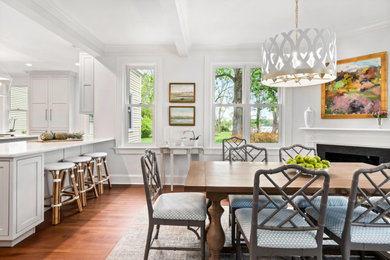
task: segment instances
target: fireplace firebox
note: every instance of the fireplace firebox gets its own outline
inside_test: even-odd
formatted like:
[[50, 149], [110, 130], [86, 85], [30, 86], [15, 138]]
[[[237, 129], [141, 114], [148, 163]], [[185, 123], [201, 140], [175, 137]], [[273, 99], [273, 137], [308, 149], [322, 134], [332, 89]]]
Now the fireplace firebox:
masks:
[[317, 144], [317, 152], [320, 157], [330, 161], [331, 162], [362, 162], [374, 165], [378, 165], [382, 163], [390, 162], [390, 149], [382, 148], [367, 147], [351, 146], [333, 145], [321, 144]]

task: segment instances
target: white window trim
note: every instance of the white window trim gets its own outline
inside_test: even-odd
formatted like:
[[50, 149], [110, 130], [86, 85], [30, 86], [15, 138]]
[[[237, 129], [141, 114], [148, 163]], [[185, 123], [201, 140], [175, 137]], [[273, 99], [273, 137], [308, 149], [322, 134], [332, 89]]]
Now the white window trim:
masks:
[[[220, 62], [216, 63], [210, 63], [210, 66], [205, 66], [206, 69], [210, 69], [209, 73], [209, 79], [210, 85], [208, 93], [208, 100], [211, 105], [210, 107], [212, 115], [211, 117], [209, 116], [210, 110], [205, 107], [205, 117], [208, 121], [207, 124], [210, 125], [208, 134], [205, 133], [205, 136], [209, 136], [208, 141], [208, 147], [213, 148], [220, 149], [221, 144], [215, 142], [214, 134], [215, 132], [215, 108], [220, 106], [233, 107], [243, 107], [243, 138], [250, 141], [250, 126], [248, 129], [247, 125], [250, 124], [250, 111], [251, 107], [259, 106], [266, 107], [275, 107], [275, 105], [267, 104], [250, 104], [250, 89], [244, 86], [242, 95], [243, 104], [214, 104], [215, 96], [214, 88], [215, 84], [215, 69], [220, 68], [243, 68], [243, 82], [245, 86], [250, 86], [250, 68], [258, 68], [262, 65], [252, 62]], [[279, 120], [278, 130], [279, 132], [279, 143], [251, 143], [251, 144], [267, 148], [276, 148], [282, 146], [286, 141], [285, 131], [283, 131], [285, 127], [285, 106], [284, 102], [285, 98], [285, 92], [283, 88], [279, 88], [278, 93]], [[206, 126], [206, 120], [204, 125]], [[205, 126], [205, 132], [207, 131]]]
[[[118, 99], [121, 112], [120, 121], [123, 123], [119, 124], [121, 127], [120, 133], [121, 132], [119, 140], [120, 147], [128, 147], [134, 148], [139, 147], [143, 148], [156, 147], [156, 145], [161, 138], [156, 130], [157, 129], [157, 125], [161, 125], [161, 109], [156, 109], [159, 105], [159, 89], [161, 85], [162, 87], [160, 74], [161, 68], [161, 59], [157, 58], [152, 61], [148, 62], [134, 62], [134, 59], [128, 58], [123, 58], [118, 61], [118, 66], [120, 66], [120, 75], [117, 75], [121, 78], [119, 86], [120, 88], [120, 94]], [[137, 105], [138, 107], [143, 106], [148, 107], [152, 107], [153, 111], [152, 143], [128, 143], [128, 119], [127, 110], [130, 105], [129, 105], [127, 100], [128, 96], [127, 80], [127, 72], [129, 68], [135, 68], [139, 69], [146, 68], [150, 68], [154, 69], [154, 101], [152, 105], [145, 104]], [[150, 57], [144, 60], [150, 60]]]

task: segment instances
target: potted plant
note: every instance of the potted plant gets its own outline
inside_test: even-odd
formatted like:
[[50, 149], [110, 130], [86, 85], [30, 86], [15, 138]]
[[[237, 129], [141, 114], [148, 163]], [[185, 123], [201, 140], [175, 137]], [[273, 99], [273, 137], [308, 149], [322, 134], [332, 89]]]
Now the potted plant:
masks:
[[387, 116], [387, 111], [383, 111], [379, 110], [378, 111], [374, 111], [372, 114], [373, 117], [376, 118], [377, 118], [377, 124], [380, 129], [382, 126], [382, 118], [386, 118]]

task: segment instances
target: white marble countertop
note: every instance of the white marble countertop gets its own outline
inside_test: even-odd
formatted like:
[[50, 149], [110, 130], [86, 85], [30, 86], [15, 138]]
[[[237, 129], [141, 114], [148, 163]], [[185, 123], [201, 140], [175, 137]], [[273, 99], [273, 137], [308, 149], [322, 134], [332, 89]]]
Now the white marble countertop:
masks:
[[4, 143], [0, 143], [0, 158], [10, 158], [28, 155], [32, 154], [48, 152], [58, 150], [74, 147], [93, 144], [110, 141], [114, 141], [114, 138], [97, 138], [85, 137], [83, 141], [61, 142], [57, 142], [49, 143], [22, 141], [18, 142]]

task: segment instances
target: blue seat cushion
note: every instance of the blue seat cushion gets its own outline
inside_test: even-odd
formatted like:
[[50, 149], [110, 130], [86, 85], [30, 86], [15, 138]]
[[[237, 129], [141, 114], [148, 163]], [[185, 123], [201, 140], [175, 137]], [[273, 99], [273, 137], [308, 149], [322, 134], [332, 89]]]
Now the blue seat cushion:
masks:
[[[380, 200], [382, 201], [378, 203], [377, 207], [382, 210], [384, 211], [390, 208], [390, 204], [381, 196], [374, 196], [376, 197], [371, 197], [370, 200], [372, 203], [376, 203]], [[387, 199], [390, 201], [390, 198]]]
[[[265, 248], [317, 248], [318, 246], [316, 240], [316, 231], [289, 231], [257, 229], [257, 246]], [[250, 238], [252, 209], [248, 208], [244, 208], [236, 210], [236, 219], [242, 230], [244, 236], [249, 240]], [[283, 209], [275, 215], [267, 225], [270, 226], [276, 226], [286, 219], [295, 211], [288, 209]], [[258, 225], [276, 210], [275, 209], [264, 209], [259, 211], [258, 216]], [[307, 227], [310, 225], [298, 214], [291, 219], [297, 227]], [[289, 223], [287, 223], [289, 227], [293, 226]]]
[[161, 194], [156, 201], [153, 206], [153, 218], [161, 219], [178, 220], [185, 220], [204, 221], [206, 218], [206, 199], [205, 195], [201, 193], [182, 192], [180, 193], [171, 193]]
[[[230, 195], [228, 196], [230, 204], [233, 209], [242, 208], [252, 208], [253, 199], [253, 195]], [[275, 205], [271, 202], [264, 196], [260, 194], [259, 199], [258, 207], [261, 207], [268, 202], [267, 208], [275, 208]], [[271, 199], [279, 206], [285, 202], [280, 196], [270, 196]]]
[[[388, 227], [373, 227], [355, 226], [351, 226], [351, 243], [376, 244], [390, 244], [390, 223]], [[344, 226], [346, 215], [347, 207], [331, 207], [326, 211], [325, 227], [331, 232], [341, 239]], [[373, 220], [379, 214], [371, 212], [359, 221], [361, 223], [367, 223]], [[318, 219], [319, 214], [313, 207], [308, 207], [305, 212], [315, 219]], [[368, 209], [363, 207], [358, 207], [354, 210], [353, 219], [355, 219]], [[383, 219], [378, 221], [377, 223], [384, 223]]]
[[[348, 205], [348, 199], [342, 196], [329, 196], [328, 199], [327, 206], [330, 207], [347, 207]], [[312, 206], [303, 196], [299, 195], [301, 196], [296, 196], [293, 200], [293, 201], [299, 208], [304, 209], [308, 207], [312, 207]], [[319, 207], [321, 202], [321, 197], [319, 196], [312, 200], [312, 202], [315, 206]], [[312, 196], [308, 196], [309, 199]]]

